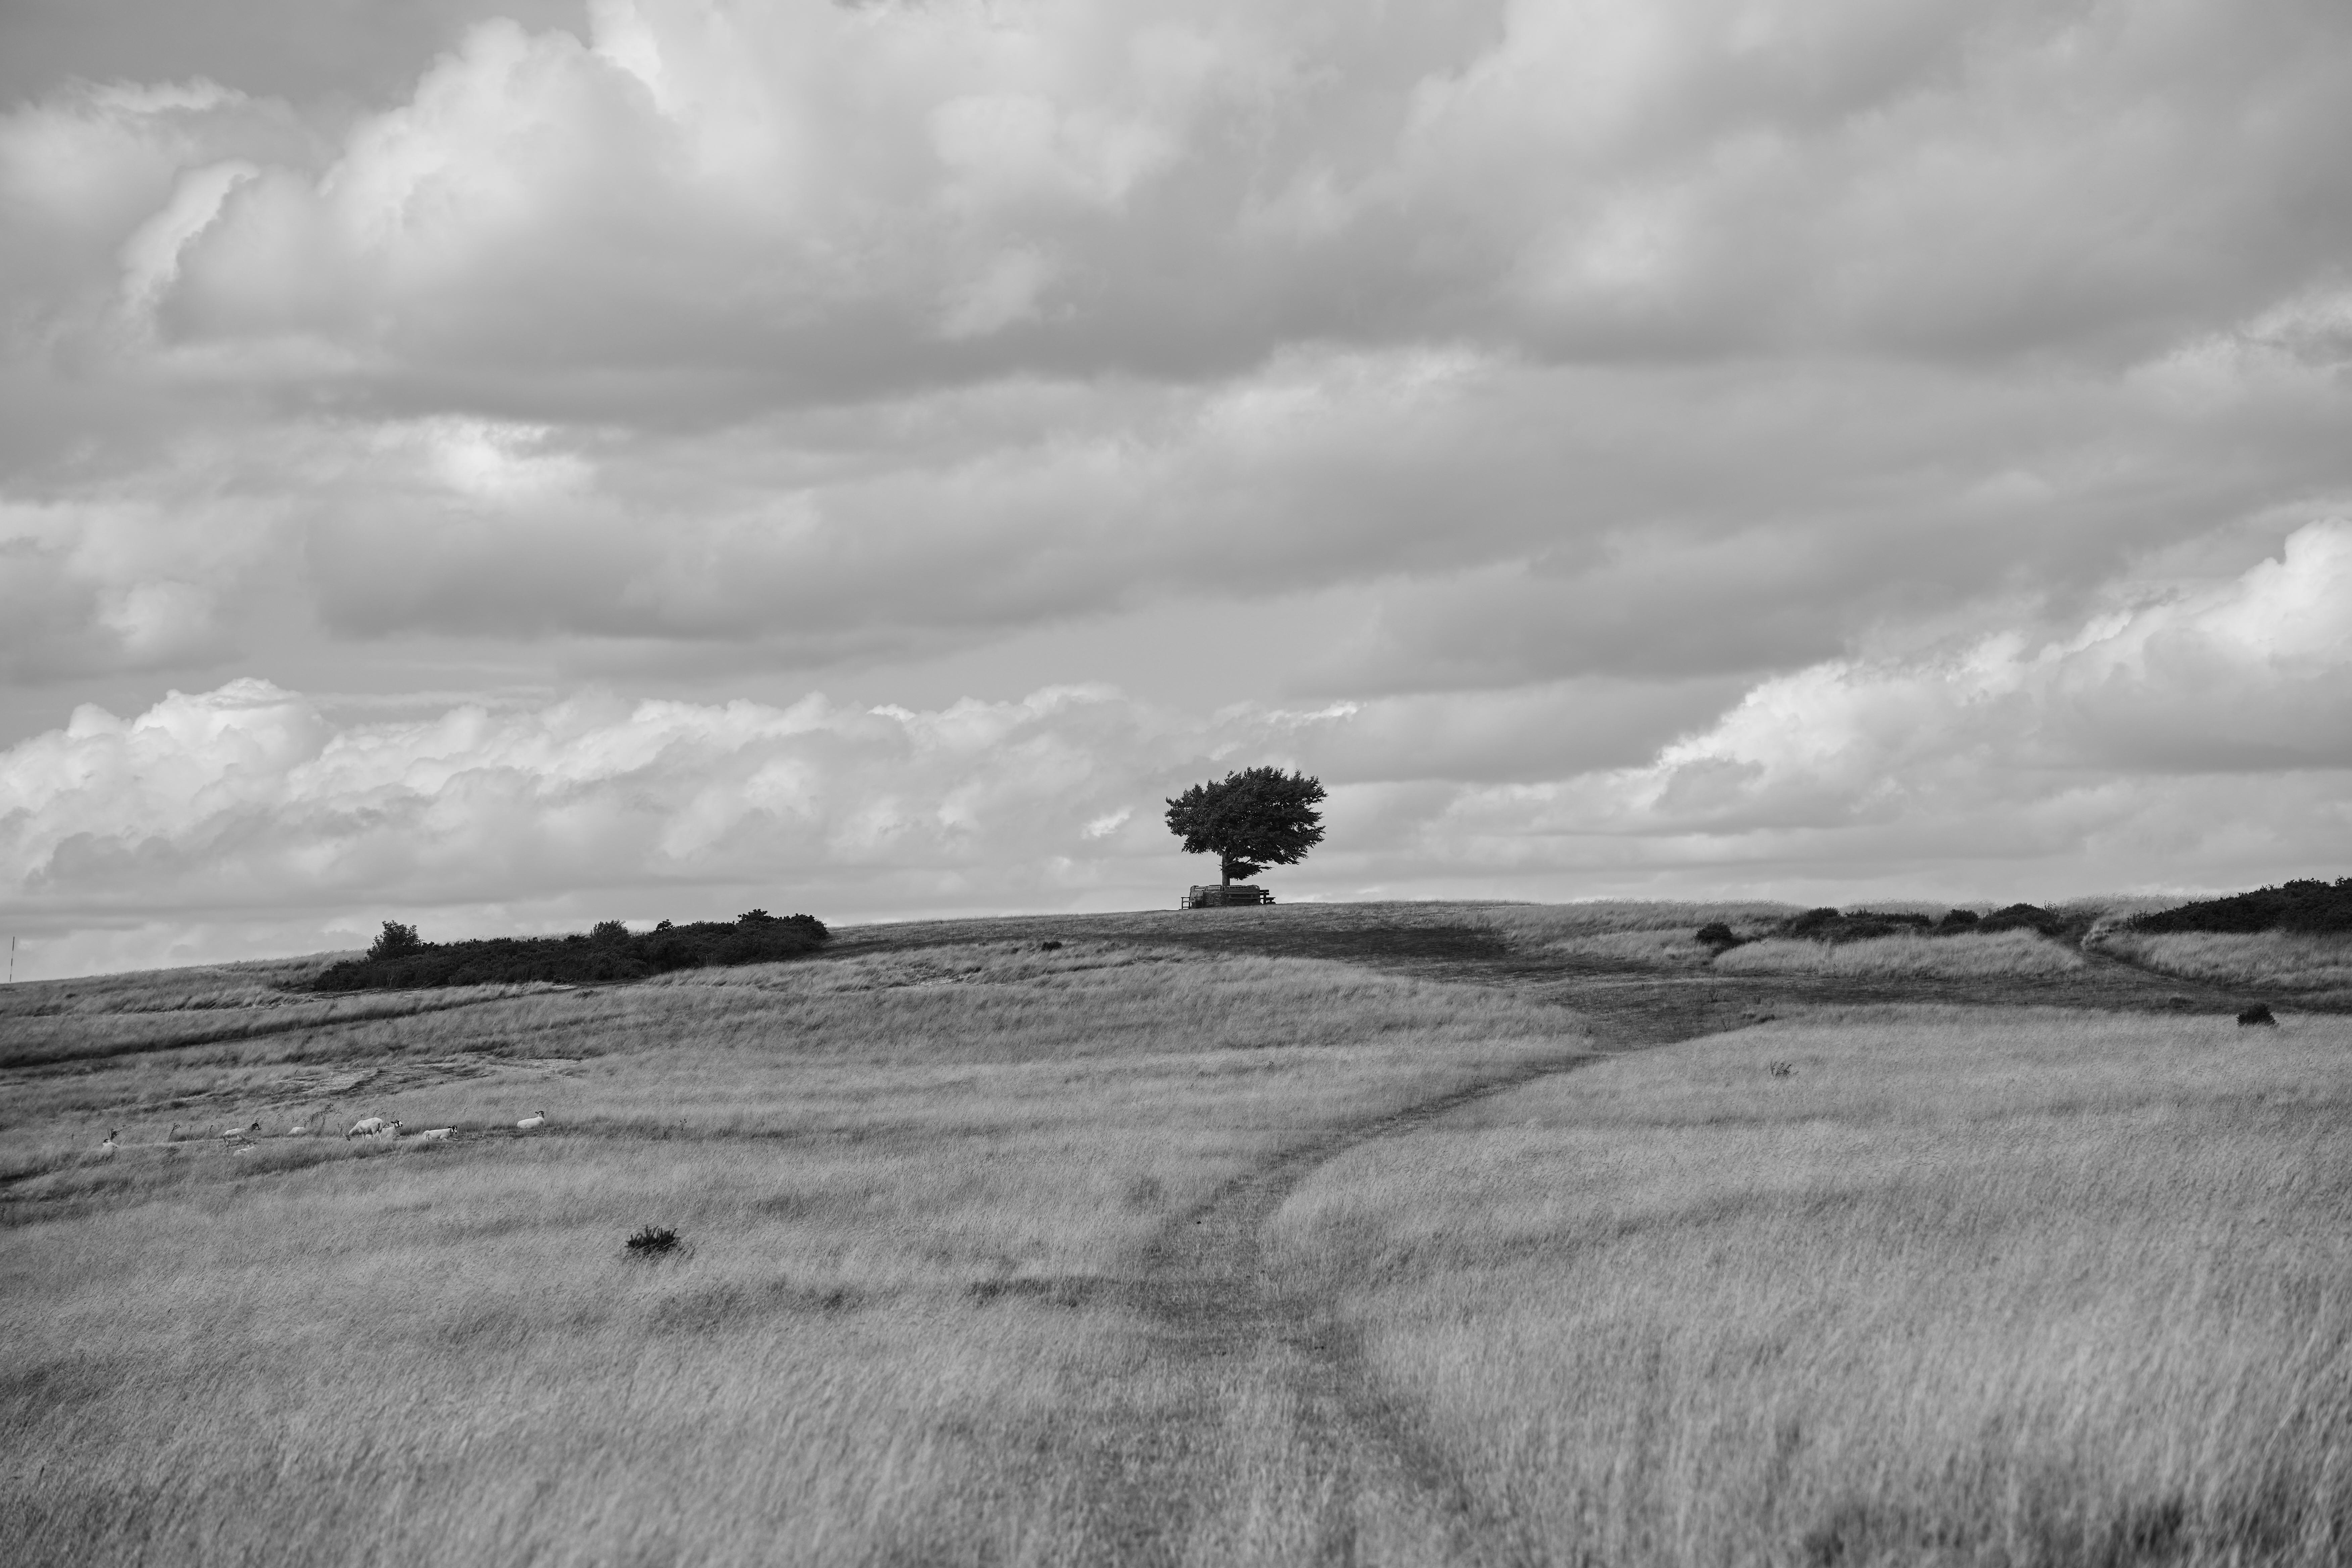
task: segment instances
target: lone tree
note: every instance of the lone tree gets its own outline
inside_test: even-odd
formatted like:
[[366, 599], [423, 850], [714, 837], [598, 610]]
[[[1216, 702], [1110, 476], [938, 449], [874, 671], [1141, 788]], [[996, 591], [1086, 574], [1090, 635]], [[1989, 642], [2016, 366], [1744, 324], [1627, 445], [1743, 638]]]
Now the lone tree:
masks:
[[1213, 853], [1220, 857], [1223, 885], [1230, 886], [1236, 878], [1245, 879], [1274, 864], [1296, 864], [1325, 837], [1318, 805], [1327, 795], [1318, 779], [1270, 767], [1255, 767], [1230, 773], [1223, 781], [1195, 785], [1168, 802], [1167, 823], [1186, 853]]

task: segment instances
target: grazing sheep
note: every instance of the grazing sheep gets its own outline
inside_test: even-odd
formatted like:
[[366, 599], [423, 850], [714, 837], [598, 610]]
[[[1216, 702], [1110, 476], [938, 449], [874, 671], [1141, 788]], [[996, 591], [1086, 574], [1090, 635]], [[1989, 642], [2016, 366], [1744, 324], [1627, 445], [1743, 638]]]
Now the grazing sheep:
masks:
[[222, 1131], [221, 1136], [224, 1140], [233, 1142], [249, 1140], [253, 1132], [259, 1131], [263, 1124], [259, 1120], [256, 1120], [247, 1126], [232, 1126]]
[[110, 1157], [116, 1152], [118, 1148], [119, 1131], [110, 1131], [106, 1138], [99, 1147], [99, 1153]]
[[347, 1139], [353, 1137], [368, 1137], [396, 1136], [401, 1122], [395, 1120], [388, 1120], [381, 1116], [369, 1116], [354, 1123], [345, 1135]]
[[544, 1125], [546, 1121], [546, 1116], [544, 1110], [535, 1110], [529, 1116], [516, 1122], [517, 1129], [526, 1131], [534, 1130]]

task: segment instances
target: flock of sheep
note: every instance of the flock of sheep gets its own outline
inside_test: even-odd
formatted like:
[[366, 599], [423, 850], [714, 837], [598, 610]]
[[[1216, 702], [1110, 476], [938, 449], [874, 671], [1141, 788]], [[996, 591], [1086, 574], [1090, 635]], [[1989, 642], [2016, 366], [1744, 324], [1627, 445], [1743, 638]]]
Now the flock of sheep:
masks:
[[[455, 1134], [455, 1127], [439, 1127], [403, 1135], [401, 1121], [373, 1114], [355, 1122], [344, 1132], [343, 1138], [399, 1139], [405, 1137], [414, 1142], [446, 1142]], [[256, 1137], [264, 1126], [257, 1119], [248, 1124], [229, 1126], [219, 1132], [219, 1141], [235, 1153], [247, 1153], [258, 1146]], [[536, 1110], [514, 1123], [517, 1130], [529, 1132], [545, 1126], [547, 1120], [544, 1110]], [[291, 1127], [278, 1136], [286, 1138], [317, 1136], [326, 1129], [304, 1124]], [[110, 1131], [97, 1152], [101, 1155], [112, 1155], [121, 1146], [119, 1130]], [[181, 1142], [178, 1124], [173, 1122], [165, 1142], [173, 1145]]]

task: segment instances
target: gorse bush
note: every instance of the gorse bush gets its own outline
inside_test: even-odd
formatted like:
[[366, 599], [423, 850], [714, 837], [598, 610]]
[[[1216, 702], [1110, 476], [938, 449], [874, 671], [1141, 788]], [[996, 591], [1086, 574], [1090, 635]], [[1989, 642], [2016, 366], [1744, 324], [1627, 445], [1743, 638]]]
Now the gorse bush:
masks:
[[2332, 884], [2317, 879], [2291, 880], [2281, 885], [2226, 898], [2191, 902], [2175, 909], [2137, 917], [2131, 923], [2136, 930], [2155, 933], [2250, 933], [2271, 931], [2315, 933], [2352, 933], [2352, 878], [2341, 878]]
[[[314, 990], [331, 992], [546, 982], [567, 984], [634, 980], [677, 970], [782, 961], [814, 952], [831, 936], [823, 922], [803, 913], [781, 918], [755, 909], [731, 922], [663, 923], [652, 931], [633, 934], [618, 921], [601, 921], [590, 933], [542, 938], [498, 938], [446, 943], [424, 942], [412, 928], [388, 924], [368, 957], [331, 965], [311, 984]], [[389, 942], [394, 930], [407, 933], [400, 944]]]
[[1916, 912], [1861, 910], [1843, 911], [1823, 906], [1782, 921], [1774, 934], [1786, 939], [1838, 944], [1906, 935], [1993, 934], [2023, 930], [2044, 937], [2063, 938], [2078, 936], [2086, 921], [2026, 903], [2017, 903], [1981, 917], [1969, 910], [1953, 909], [1938, 919]]
[[415, 926], [387, 921], [367, 953], [370, 960], [382, 960], [404, 957], [420, 951], [424, 945]]

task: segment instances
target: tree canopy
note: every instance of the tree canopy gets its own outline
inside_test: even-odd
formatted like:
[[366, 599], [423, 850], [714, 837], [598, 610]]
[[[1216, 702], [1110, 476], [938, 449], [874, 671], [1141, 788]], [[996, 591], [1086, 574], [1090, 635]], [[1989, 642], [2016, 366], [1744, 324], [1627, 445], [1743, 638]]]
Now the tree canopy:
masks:
[[1318, 806], [1327, 795], [1318, 779], [1270, 767], [1254, 767], [1229, 773], [1223, 781], [1195, 785], [1168, 802], [1167, 823], [1186, 853], [1212, 853], [1220, 857], [1222, 879], [1228, 886], [1236, 877], [1245, 879], [1274, 864], [1296, 864], [1325, 837]]

